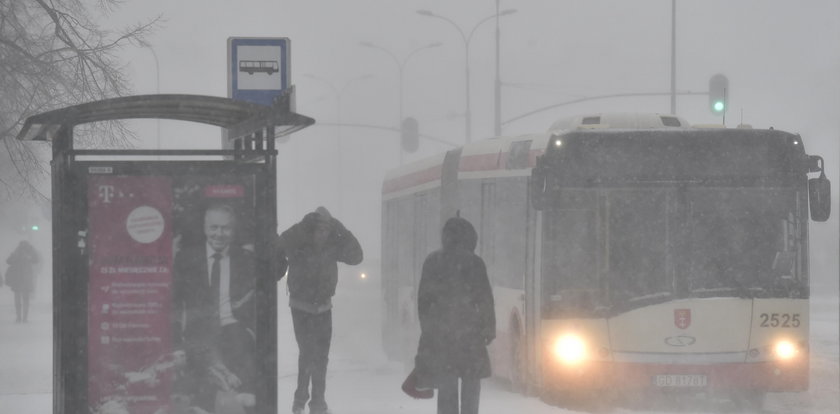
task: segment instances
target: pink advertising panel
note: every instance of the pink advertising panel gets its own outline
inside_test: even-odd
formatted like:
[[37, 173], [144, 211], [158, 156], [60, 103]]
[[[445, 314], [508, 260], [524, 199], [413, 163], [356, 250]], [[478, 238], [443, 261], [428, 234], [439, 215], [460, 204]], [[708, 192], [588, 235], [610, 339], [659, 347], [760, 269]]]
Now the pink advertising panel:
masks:
[[170, 315], [173, 255], [172, 240], [172, 186], [169, 178], [141, 176], [92, 176], [89, 181], [88, 189], [90, 258], [88, 308], [89, 401], [102, 407], [118, 404], [128, 405], [134, 414], [154, 413], [169, 398], [172, 380], [171, 367], [173, 363]]
[[88, 234], [86, 238], [89, 270], [87, 321], [88, 387], [87, 398], [91, 413], [161, 414], [182, 412], [243, 413], [256, 406], [256, 263], [254, 256], [256, 213], [255, 177], [252, 173], [200, 174], [201, 168], [193, 168], [188, 174], [154, 175], [89, 175], [87, 183]]

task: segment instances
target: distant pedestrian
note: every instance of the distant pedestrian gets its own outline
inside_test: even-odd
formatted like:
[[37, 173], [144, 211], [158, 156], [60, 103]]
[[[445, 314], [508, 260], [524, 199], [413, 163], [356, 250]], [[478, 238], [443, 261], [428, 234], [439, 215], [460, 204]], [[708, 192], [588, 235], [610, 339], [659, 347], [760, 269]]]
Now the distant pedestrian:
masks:
[[474, 253], [477, 243], [477, 234], [471, 222], [457, 216], [446, 221], [442, 232], [442, 248], [430, 254], [424, 262], [418, 292], [418, 310], [421, 332], [415, 364], [418, 387], [438, 388], [437, 414], [478, 414], [480, 393], [480, 380], [491, 375], [490, 363], [486, 347], [495, 337], [495, 323], [494, 300], [485, 265], [482, 259]]
[[11, 254], [6, 261], [9, 266], [6, 272], [5, 279], [5, 283], [11, 288], [14, 293], [14, 299], [16, 319], [17, 323], [28, 321], [29, 305], [30, 299], [35, 287], [35, 268], [39, 261], [39, 255], [33, 246], [25, 240], [20, 242], [16, 249]]
[[[337, 285], [337, 261], [352, 265], [359, 264], [363, 258], [362, 248], [354, 235], [324, 207], [318, 207], [315, 212], [307, 213], [301, 221], [280, 234], [276, 242], [275, 250], [288, 259], [288, 278], [289, 298], [295, 335], [299, 348], [299, 359], [298, 380], [292, 408], [293, 414], [301, 414], [308, 400], [311, 414], [326, 414], [330, 413], [325, 399], [326, 373], [332, 333], [331, 300]], [[311, 400], [309, 389], [311, 381]]]

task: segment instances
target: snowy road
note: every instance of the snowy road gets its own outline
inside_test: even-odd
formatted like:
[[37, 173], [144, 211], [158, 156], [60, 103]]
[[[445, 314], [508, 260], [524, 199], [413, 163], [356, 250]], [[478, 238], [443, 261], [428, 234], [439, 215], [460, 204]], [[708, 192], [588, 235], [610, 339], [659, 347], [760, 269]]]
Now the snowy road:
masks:
[[[379, 305], [376, 291], [370, 281], [343, 280], [340, 284], [334, 312], [334, 338], [329, 371], [327, 397], [335, 414], [427, 414], [436, 412], [433, 400], [412, 400], [401, 393], [399, 386], [405, 374], [402, 367], [383, 359], [379, 345]], [[25, 413], [50, 413], [52, 409], [51, 324], [50, 303], [41, 295], [34, 301], [30, 324], [13, 323], [10, 292], [0, 289], [0, 410], [0, 414]], [[768, 396], [765, 413], [840, 413], [840, 363], [838, 357], [838, 302], [836, 296], [831, 298], [816, 296], [812, 301], [811, 384], [809, 392], [796, 394], [772, 394]], [[295, 383], [297, 354], [283, 285], [281, 289], [279, 320], [279, 413], [289, 412]], [[485, 381], [482, 389], [481, 412], [487, 414], [531, 413], [536, 414], [574, 412], [545, 404], [537, 398], [510, 393], [500, 382]], [[619, 408], [615, 413], [633, 413], [638, 412]], [[679, 413], [694, 413], [699, 411], [684, 410]]]

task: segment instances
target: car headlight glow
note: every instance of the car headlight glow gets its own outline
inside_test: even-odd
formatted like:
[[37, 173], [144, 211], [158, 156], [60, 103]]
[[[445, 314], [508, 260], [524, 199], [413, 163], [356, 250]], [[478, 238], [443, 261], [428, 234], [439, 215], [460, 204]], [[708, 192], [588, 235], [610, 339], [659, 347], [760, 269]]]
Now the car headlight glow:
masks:
[[777, 357], [781, 359], [786, 360], [790, 359], [798, 355], [799, 351], [798, 347], [792, 342], [788, 340], [779, 340], [774, 346], [774, 352]]
[[555, 357], [564, 364], [573, 365], [581, 363], [586, 358], [586, 345], [584, 341], [580, 336], [573, 334], [568, 334], [558, 337], [555, 342], [552, 349]]

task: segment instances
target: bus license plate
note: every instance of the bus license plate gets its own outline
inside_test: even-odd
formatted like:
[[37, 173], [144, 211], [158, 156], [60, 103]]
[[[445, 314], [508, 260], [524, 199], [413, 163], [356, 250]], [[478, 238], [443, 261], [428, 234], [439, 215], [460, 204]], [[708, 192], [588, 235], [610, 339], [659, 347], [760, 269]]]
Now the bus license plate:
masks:
[[691, 374], [676, 375], [674, 374], [664, 374], [662, 375], [655, 375], [653, 379], [653, 384], [658, 387], [703, 387], [707, 386], [707, 375]]

